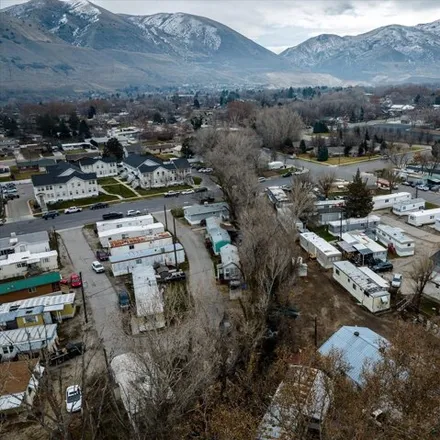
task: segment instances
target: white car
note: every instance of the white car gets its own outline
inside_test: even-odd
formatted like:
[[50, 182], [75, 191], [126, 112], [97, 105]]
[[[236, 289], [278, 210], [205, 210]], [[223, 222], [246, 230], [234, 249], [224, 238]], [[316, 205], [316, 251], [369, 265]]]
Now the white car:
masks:
[[79, 385], [71, 385], [73, 386], [69, 386], [66, 390], [66, 408], [67, 412], [71, 413], [79, 411], [81, 411], [82, 407], [82, 394], [81, 389]]
[[393, 278], [391, 282], [391, 286], [395, 288], [400, 288], [402, 283], [402, 274], [399, 274], [397, 273], [393, 275]]
[[190, 189], [185, 190], [181, 191], [182, 196], [183, 195], [194, 194], [194, 190]]
[[82, 211], [82, 208], [74, 206], [72, 207], [66, 208], [64, 211], [65, 214], [68, 214], [80, 212]]
[[138, 210], [134, 210], [132, 209], [127, 211], [127, 216], [136, 216], [141, 214], [142, 213]]
[[100, 262], [96, 261], [95, 260], [92, 264], [92, 269], [97, 273], [103, 273], [105, 272], [105, 268], [104, 267]]
[[266, 178], [264, 177], [258, 177], [258, 182], [261, 183], [266, 181]]

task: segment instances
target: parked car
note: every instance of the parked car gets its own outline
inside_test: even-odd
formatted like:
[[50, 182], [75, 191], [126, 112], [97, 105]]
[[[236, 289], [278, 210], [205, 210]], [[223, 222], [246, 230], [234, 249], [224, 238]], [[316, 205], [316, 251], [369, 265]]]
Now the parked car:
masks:
[[424, 191], [428, 191], [429, 189], [429, 187], [425, 185], [418, 185], [415, 187], [419, 190]]
[[48, 220], [50, 218], [52, 219], [60, 215], [58, 211], [52, 210], [50, 211], [46, 211], [48, 212], [43, 213], [42, 218], [46, 220]]
[[105, 272], [105, 268], [104, 267], [99, 261], [94, 261], [92, 264], [92, 268], [95, 272], [96, 273], [103, 273]]
[[258, 177], [258, 182], [261, 183], [266, 181], [266, 178], [264, 177]]
[[109, 206], [109, 204], [105, 202], [99, 202], [90, 206], [91, 211], [92, 210], [108, 208]]
[[82, 407], [82, 394], [81, 389], [79, 385], [73, 385], [66, 388], [66, 408], [67, 412], [71, 413], [79, 411], [81, 411]]
[[402, 274], [395, 273], [397, 274], [394, 274], [391, 282], [391, 286], [395, 288], [400, 288], [402, 283], [402, 278], [403, 278]]
[[80, 212], [82, 211], [82, 208], [80, 207], [73, 206], [68, 208], [67, 207], [64, 211], [64, 214], [70, 214]]
[[184, 280], [186, 279], [186, 275], [185, 272], [181, 271], [176, 271], [178, 272], [173, 272], [171, 273], [163, 279], [163, 281], [168, 282]]
[[213, 203], [215, 200], [215, 198], [211, 196], [206, 196], [208, 197], [205, 197], [200, 200], [200, 204], [211, 203]]
[[126, 217], [132, 216], [136, 216], [141, 214], [141, 211], [132, 209], [130, 210], [128, 210], [126, 215], [128, 216]]
[[168, 198], [169, 197], [177, 197], [181, 194], [179, 192], [175, 191], [169, 191], [165, 193], [164, 192], [164, 197]]
[[283, 174], [282, 175], [283, 178], [287, 178], [292, 176], [292, 173], [293, 172], [289, 171]]
[[121, 310], [125, 310], [129, 308], [130, 306], [130, 300], [127, 292], [125, 291], [120, 291], [118, 294], [118, 304]]
[[208, 190], [208, 188], [206, 187], [198, 187], [200, 188], [196, 188], [194, 191], [197, 193], [207, 192]]
[[64, 348], [57, 350], [49, 355], [48, 359], [47, 359], [49, 366], [58, 365], [64, 362], [80, 355], [85, 352], [85, 344], [81, 342], [74, 343], [68, 342]]
[[74, 273], [70, 275], [70, 286], [74, 288], [83, 286], [82, 285], [82, 281], [81, 278], [78, 274]]
[[105, 220], [119, 219], [124, 217], [124, 214], [121, 212], [111, 212], [102, 215], [102, 219]]
[[390, 271], [393, 269], [393, 265], [391, 262], [387, 261], [378, 261], [380, 262], [376, 262], [371, 268], [374, 272], [385, 272]]
[[4, 196], [3, 196], [5, 200], [12, 200], [18, 198], [16, 199], [20, 198], [20, 195], [17, 193], [6, 193], [8, 194], [4, 194]]
[[434, 185], [429, 189], [433, 192], [439, 192], [440, 190], [440, 185]]
[[193, 194], [195, 191], [192, 189], [189, 189], [181, 191], [182, 196], [183, 195], [186, 195]]
[[96, 253], [96, 257], [98, 260], [99, 261], [107, 261], [109, 258], [109, 253], [107, 251], [103, 250], [97, 250]]
[[17, 192], [17, 188], [15, 187], [3, 187], [2, 190], [3, 194], [10, 194], [15, 193]]
[[407, 181], [405, 181], [401, 183], [402, 185], [407, 186], [411, 186], [411, 183]]

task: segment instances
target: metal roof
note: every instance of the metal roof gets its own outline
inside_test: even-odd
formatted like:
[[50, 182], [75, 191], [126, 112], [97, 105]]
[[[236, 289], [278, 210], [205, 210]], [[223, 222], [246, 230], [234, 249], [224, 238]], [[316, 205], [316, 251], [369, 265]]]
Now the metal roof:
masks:
[[103, 238], [110, 237], [113, 235], [128, 233], [133, 232], [139, 232], [139, 234], [145, 233], [145, 231], [152, 231], [148, 235], [154, 235], [164, 230], [164, 225], [159, 222], [157, 223], [148, 224], [129, 226], [123, 227], [107, 230], [102, 231], [98, 234], [100, 239]]
[[48, 340], [52, 339], [56, 335], [57, 324], [50, 324], [46, 325], [34, 326], [12, 330], [0, 332], [0, 346], [4, 346], [17, 344], [30, 343], [35, 341]]
[[0, 284], [0, 295], [3, 295], [30, 288], [57, 282], [61, 281], [61, 276], [59, 272], [49, 272], [33, 277], [27, 278], [20, 280], [14, 281], [7, 283]]
[[164, 311], [164, 303], [162, 294], [159, 289], [157, 284], [155, 271], [152, 266], [144, 266], [137, 268], [132, 271], [133, 287], [136, 303], [136, 313], [138, 317], [145, 317], [161, 313]]
[[382, 356], [379, 348], [390, 345], [388, 341], [380, 335], [365, 327], [347, 326], [343, 326], [328, 339], [318, 350], [323, 355], [328, 355], [335, 351], [341, 353], [343, 361], [350, 367], [346, 373], [357, 385], [362, 386], [363, 382], [362, 374], [365, 368], [369, 368], [376, 363], [382, 361]]
[[326, 255], [341, 255], [340, 251], [331, 244], [313, 232], [306, 232], [299, 235], [312, 244]]
[[[13, 247], [17, 244], [25, 243], [30, 244], [30, 243], [49, 242], [49, 237], [47, 231], [40, 231], [26, 234], [12, 235], [8, 237], [0, 238], [0, 249], [8, 248]], [[11, 238], [14, 242], [16, 238], [16, 243], [11, 243]]]
[[353, 246], [360, 249], [363, 248], [357, 245], [361, 245], [375, 253], [378, 252], [385, 252], [388, 250], [370, 238], [364, 233], [355, 233], [342, 233], [342, 239]]
[[130, 226], [136, 225], [149, 224], [154, 224], [154, 217], [150, 214], [143, 215], [134, 217], [128, 217], [117, 219], [98, 221], [96, 225], [98, 231], [101, 231], [102, 227], [110, 225], [115, 225], [115, 229], [117, 225], [121, 225], [121, 227], [126, 224]]
[[414, 241], [413, 239], [404, 234], [403, 230], [399, 228], [395, 228], [388, 225], [378, 225], [376, 229], [377, 230], [381, 231], [387, 235], [391, 238], [391, 237], [395, 240], [400, 243], [413, 243]]
[[425, 204], [425, 200], [421, 198], [416, 198], [412, 199], [400, 201], [393, 205], [393, 208], [406, 206], [407, 205], [417, 204], [421, 203]]
[[[166, 245], [161, 247], [128, 252], [124, 254], [111, 256], [109, 259], [112, 264], [128, 260], [139, 259], [164, 253], [169, 253], [174, 251], [174, 244], [169, 244], [171, 245]], [[183, 246], [179, 243], [176, 243], [176, 252], [183, 250]]]
[[206, 215], [220, 213], [224, 211], [229, 211], [228, 203], [220, 202], [219, 203], [215, 203], [203, 205], [195, 205], [184, 207], [184, 215], [187, 216], [202, 215]]
[[110, 247], [113, 248], [141, 243], [150, 242], [161, 239], [168, 238], [172, 237], [171, 233], [167, 231], [153, 235], [133, 237], [125, 239], [115, 240], [110, 240]]

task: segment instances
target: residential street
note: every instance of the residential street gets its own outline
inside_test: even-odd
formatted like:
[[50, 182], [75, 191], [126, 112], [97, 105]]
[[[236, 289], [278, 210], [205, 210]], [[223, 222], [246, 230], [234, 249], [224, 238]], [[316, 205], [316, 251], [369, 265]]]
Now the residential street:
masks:
[[[81, 226], [76, 228], [65, 231], [60, 234], [68, 251], [70, 257], [74, 268], [77, 273], [82, 272], [85, 295], [87, 299], [87, 306], [90, 307], [94, 322], [94, 326], [106, 349], [109, 358], [128, 351], [132, 345], [130, 339], [124, 332], [122, 326], [122, 316], [118, 306], [117, 294], [105, 273], [97, 274], [92, 270], [91, 265], [96, 259], [89, 246], [83, 234]], [[77, 294], [80, 295], [80, 288]]]
[[[217, 329], [223, 317], [224, 311], [224, 306], [223, 301], [215, 283], [214, 266], [209, 254], [203, 243], [203, 237], [189, 227], [182, 224], [176, 221], [176, 234], [178, 239], [184, 247], [189, 264], [189, 287], [192, 294], [199, 306], [203, 307], [208, 318], [208, 323]], [[155, 213], [155, 218], [165, 224], [165, 217], [163, 213]], [[172, 230], [172, 215], [168, 213], [169, 230]]]

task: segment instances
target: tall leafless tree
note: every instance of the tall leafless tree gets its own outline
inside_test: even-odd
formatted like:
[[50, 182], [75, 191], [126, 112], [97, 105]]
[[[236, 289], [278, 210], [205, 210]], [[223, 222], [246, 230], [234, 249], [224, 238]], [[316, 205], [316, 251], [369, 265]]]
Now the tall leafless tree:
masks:
[[409, 273], [410, 278], [413, 288], [413, 304], [416, 310], [419, 311], [422, 299], [426, 285], [431, 281], [432, 281], [435, 275], [434, 270], [435, 266], [433, 261], [430, 257], [426, 255], [422, 255], [417, 258], [414, 262]]
[[326, 200], [328, 198], [335, 182], [336, 178], [336, 174], [333, 172], [329, 172], [319, 176], [316, 180], [316, 184], [321, 193], [325, 196]]

